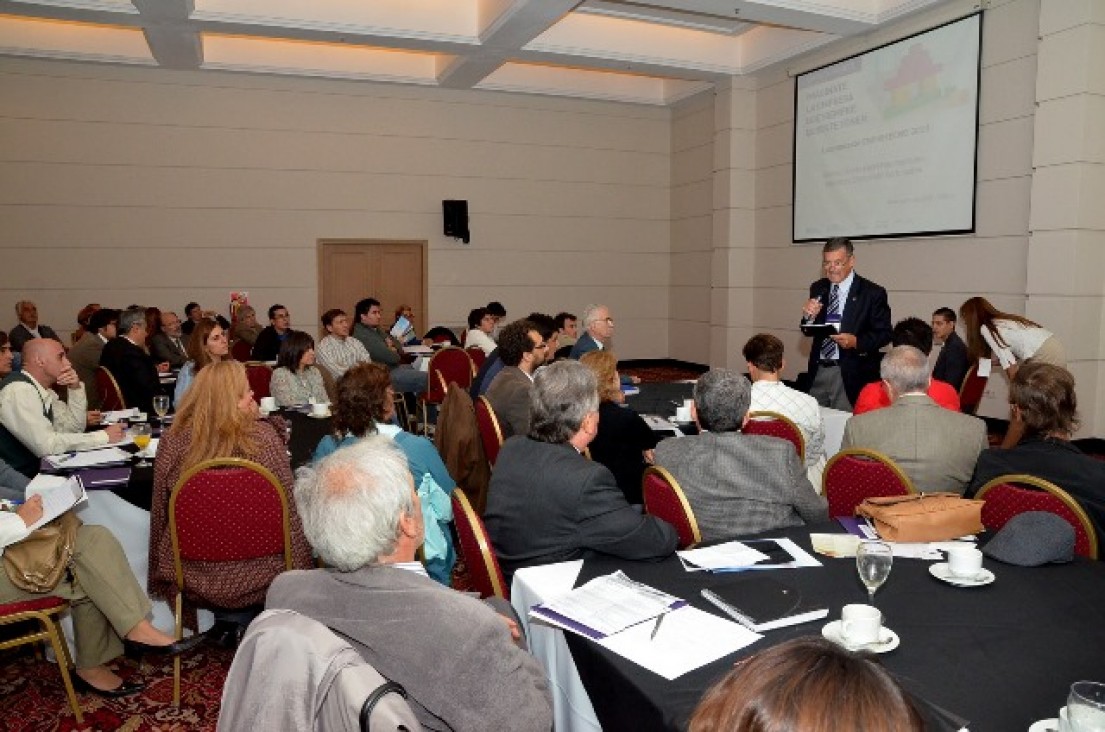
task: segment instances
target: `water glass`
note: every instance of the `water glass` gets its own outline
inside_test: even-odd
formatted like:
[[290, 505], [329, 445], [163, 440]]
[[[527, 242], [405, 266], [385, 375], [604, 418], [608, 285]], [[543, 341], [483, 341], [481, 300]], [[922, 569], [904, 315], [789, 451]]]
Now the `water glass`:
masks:
[[160, 419], [164, 419], [169, 410], [170, 402], [168, 395], [158, 395], [153, 397], [153, 408]]
[[1072, 684], [1067, 703], [1067, 719], [1072, 732], [1105, 732], [1105, 684], [1091, 681], [1080, 681]]
[[886, 580], [892, 567], [893, 555], [890, 545], [881, 541], [862, 541], [858, 547], [856, 556], [857, 570], [861, 580], [867, 589], [870, 602], [873, 606], [875, 592]]

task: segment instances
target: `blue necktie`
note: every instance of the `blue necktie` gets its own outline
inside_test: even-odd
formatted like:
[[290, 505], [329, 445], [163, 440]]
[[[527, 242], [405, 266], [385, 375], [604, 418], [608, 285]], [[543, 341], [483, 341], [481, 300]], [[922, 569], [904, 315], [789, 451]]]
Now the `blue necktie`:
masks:
[[[840, 322], [839, 304], [839, 293], [837, 284], [833, 284], [831, 288], [830, 299], [827, 313], [826, 322]], [[820, 348], [822, 360], [838, 360], [839, 356], [839, 350], [836, 342], [827, 337], [822, 343]]]

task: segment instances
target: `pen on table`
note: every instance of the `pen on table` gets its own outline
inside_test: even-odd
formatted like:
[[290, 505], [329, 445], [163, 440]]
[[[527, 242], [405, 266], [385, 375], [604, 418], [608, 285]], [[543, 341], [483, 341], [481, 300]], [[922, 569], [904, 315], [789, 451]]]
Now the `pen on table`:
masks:
[[64, 463], [71, 459], [75, 457], [77, 453], [75, 452], [69, 452], [60, 457], [57, 461], [58, 464]]
[[670, 612], [671, 608], [665, 608], [656, 618], [654, 626], [650, 635], [650, 641], [655, 639], [656, 636], [662, 622], [666, 614]]

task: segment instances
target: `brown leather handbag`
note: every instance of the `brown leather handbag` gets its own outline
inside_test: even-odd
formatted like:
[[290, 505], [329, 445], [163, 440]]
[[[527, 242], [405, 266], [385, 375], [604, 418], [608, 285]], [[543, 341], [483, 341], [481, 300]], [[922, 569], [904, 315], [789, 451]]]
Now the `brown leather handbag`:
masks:
[[981, 521], [981, 511], [984, 501], [964, 498], [954, 493], [938, 492], [885, 497], [866, 498], [855, 510], [855, 515], [870, 519], [881, 539], [899, 542], [919, 542], [944, 541], [985, 530]]
[[82, 523], [70, 510], [36, 530], [23, 540], [4, 548], [2, 557], [4, 569], [13, 586], [27, 592], [42, 594], [53, 591], [71, 565], [78, 530]]

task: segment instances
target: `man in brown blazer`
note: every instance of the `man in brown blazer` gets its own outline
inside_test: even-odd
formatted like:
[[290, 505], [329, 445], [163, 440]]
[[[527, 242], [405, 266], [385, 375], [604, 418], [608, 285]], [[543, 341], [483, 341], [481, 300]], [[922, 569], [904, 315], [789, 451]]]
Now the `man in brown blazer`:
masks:
[[104, 346], [109, 341], [117, 336], [118, 311], [108, 308], [97, 310], [90, 318], [87, 330], [81, 338], [70, 350], [69, 359], [85, 388], [89, 409], [98, 410], [102, 404], [103, 397], [96, 385], [96, 373]]
[[530, 423], [530, 398], [533, 388], [533, 374], [544, 362], [548, 353], [549, 344], [539, 334], [535, 324], [527, 320], [520, 320], [507, 325], [500, 334], [497, 350], [505, 366], [494, 378], [486, 394], [503, 430], [504, 439], [517, 435], [528, 434]]

